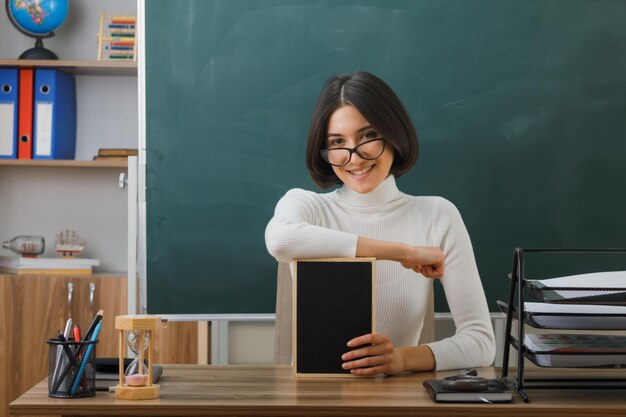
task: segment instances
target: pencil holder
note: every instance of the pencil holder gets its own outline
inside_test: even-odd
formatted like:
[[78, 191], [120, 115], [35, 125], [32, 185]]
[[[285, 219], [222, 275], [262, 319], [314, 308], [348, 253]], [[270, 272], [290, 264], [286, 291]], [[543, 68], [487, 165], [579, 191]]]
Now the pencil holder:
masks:
[[49, 365], [48, 384], [49, 396], [59, 398], [79, 398], [95, 396], [96, 392], [95, 376], [96, 348], [98, 340], [90, 341], [81, 341], [77, 342], [71, 341], [62, 342], [57, 339], [48, 339], [47, 343], [49, 347]]

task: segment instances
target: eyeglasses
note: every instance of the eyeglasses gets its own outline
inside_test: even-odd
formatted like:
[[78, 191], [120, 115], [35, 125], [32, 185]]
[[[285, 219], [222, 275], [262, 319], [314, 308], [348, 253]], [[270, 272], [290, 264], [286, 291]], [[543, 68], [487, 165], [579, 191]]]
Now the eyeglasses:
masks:
[[353, 148], [336, 148], [324, 149], [320, 151], [321, 156], [325, 161], [334, 166], [340, 167], [346, 165], [350, 162], [352, 154], [355, 153], [361, 158], [365, 160], [374, 160], [380, 157], [384, 151], [386, 142], [385, 138], [378, 138], [363, 143]]

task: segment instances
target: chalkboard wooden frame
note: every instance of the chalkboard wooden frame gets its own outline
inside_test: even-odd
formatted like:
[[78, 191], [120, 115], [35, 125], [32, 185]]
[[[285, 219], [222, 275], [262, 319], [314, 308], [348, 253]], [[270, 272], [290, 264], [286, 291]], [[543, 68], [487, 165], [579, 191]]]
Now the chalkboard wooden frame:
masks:
[[342, 369], [341, 354], [349, 350], [346, 344], [353, 337], [375, 332], [376, 301], [376, 260], [372, 258], [318, 258], [295, 260], [293, 282], [293, 374], [300, 377], [317, 376], [351, 376], [350, 372]]

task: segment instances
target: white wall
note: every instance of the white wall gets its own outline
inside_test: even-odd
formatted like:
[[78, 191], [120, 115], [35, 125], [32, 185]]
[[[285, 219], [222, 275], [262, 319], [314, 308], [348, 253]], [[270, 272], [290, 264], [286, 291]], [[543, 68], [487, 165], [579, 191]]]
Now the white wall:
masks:
[[[87, 243], [84, 255], [101, 259], [101, 271], [127, 271], [127, 194], [117, 187], [117, 177], [122, 170], [108, 169], [72, 169], [29, 167], [0, 167], [0, 240], [7, 240], [18, 234], [44, 235], [47, 245], [46, 256], [53, 256], [54, 234], [67, 228], [76, 230]], [[77, 81], [77, 159], [90, 160], [100, 147], [137, 147], [137, 77], [119, 76], [78, 76]], [[58, 29], [55, 37], [44, 40], [44, 45], [64, 60], [95, 60], [97, 55], [97, 33], [99, 29], [99, 15], [101, 10], [109, 14], [136, 14], [136, 2], [131, 0], [72, 0], [67, 21]], [[34, 40], [18, 32], [10, 22], [5, 12], [3, 3], [0, 18], [0, 59], [17, 59], [21, 53], [34, 45]], [[8, 251], [0, 249], [0, 255], [10, 255]]]
[[274, 334], [274, 322], [231, 322], [229, 326], [229, 350], [228, 355], [230, 364], [273, 364]]
[[[273, 364], [274, 334], [274, 322], [229, 322], [228, 351], [228, 363], [241, 365], [246, 364]], [[503, 350], [505, 315], [501, 313], [492, 313], [492, 322], [496, 335], [496, 357], [493, 366], [501, 366], [502, 362]], [[454, 335], [455, 327], [452, 317], [449, 313], [436, 313], [435, 322], [435, 340], [440, 340]], [[516, 363], [513, 352], [508, 363], [512, 365]]]

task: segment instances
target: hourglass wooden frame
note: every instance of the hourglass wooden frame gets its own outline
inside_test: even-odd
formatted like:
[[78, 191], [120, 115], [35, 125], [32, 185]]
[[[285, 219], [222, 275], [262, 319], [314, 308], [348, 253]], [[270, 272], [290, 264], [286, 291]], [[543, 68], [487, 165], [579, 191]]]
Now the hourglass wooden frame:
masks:
[[[153, 362], [154, 331], [161, 327], [161, 318], [157, 316], [142, 315], [144, 316], [122, 315], [116, 317], [115, 324], [115, 329], [119, 330], [119, 382], [115, 389], [115, 396], [119, 399], [137, 400], [146, 399], [155, 399], [159, 397], [160, 393], [160, 385], [152, 383]], [[139, 342], [139, 351], [137, 354], [140, 362], [144, 360], [145, 347], [144, 346], [144, 331], [148, 334], [147, 364], [148, 372], [148, 380], [146, 386], [130, 386], [124, 383], [124, 360], [126, 349], [127, 331], [140, 331]]]

